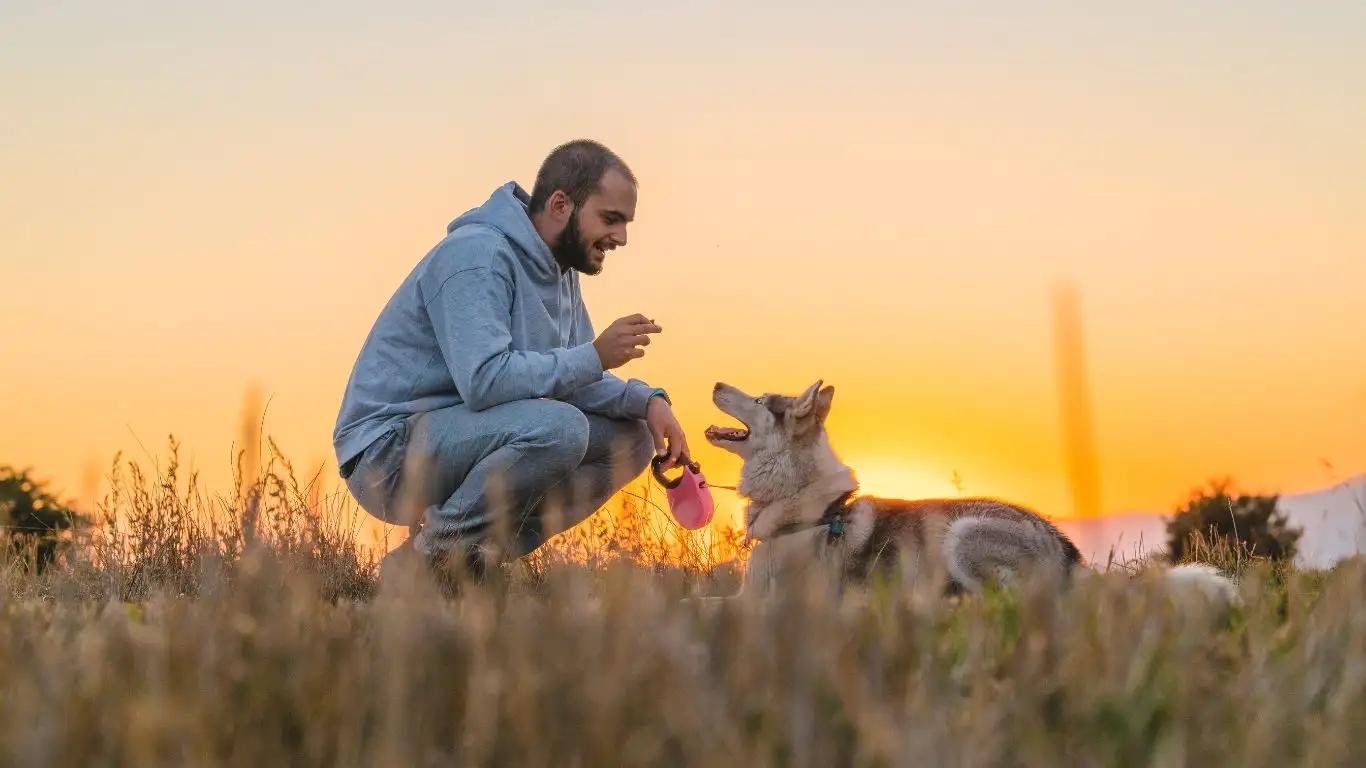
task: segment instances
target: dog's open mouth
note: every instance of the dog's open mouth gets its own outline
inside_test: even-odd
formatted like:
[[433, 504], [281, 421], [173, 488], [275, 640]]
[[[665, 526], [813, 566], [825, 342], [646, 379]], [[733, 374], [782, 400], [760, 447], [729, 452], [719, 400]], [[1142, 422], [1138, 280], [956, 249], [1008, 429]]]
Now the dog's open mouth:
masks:
[[711, 440], [733, 442], [742, 442], [749, 437], [749, 430], [744, 428], [722, 427], [713, 425], [708, 427], [705, 432], [706, 437]]

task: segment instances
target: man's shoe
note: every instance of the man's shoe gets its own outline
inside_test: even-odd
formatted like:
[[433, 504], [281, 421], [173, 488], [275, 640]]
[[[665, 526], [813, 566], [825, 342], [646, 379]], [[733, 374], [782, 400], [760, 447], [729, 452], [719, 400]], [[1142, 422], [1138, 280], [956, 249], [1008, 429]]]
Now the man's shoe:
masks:
[[485, 574], [482, 559], [475, 548], [456, 547], [451, 550], [427, 556], [414, 547], [414, 535], [384, 556], [380, 564], [380, 585], [399, 583], [406, 579], [432, 578], [443, 595], [449, 598], [457, 597], [460, 591], [461, 575], [458, 571], [462, 559], [465, 580], [481, 582]]

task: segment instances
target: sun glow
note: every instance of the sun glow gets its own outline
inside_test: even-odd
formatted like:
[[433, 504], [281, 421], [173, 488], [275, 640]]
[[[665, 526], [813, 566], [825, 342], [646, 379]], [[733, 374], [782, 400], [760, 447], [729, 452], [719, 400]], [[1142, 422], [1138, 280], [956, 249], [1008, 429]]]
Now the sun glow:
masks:
[[903, 463], [883, 456], [867, 458], [851, 455], [847, 461], [853, 470], [858, 481], [860, 492], [865, 494], [910, 499], [938, 497], [955, 497], [963, 495], [955, 486], [952, 477], [941, 477], [911, 462]]

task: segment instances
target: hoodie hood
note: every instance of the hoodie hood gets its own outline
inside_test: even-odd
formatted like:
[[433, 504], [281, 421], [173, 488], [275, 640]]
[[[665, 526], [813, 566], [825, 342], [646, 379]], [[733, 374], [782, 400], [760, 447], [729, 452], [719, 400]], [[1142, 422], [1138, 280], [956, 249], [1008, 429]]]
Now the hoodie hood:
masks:
[[446, 235], [413, 269], [391, 297], [367, 337], [354, 366], [334, 428], [334, 445], [344, 478], [356, 471], [366, 449], [394, 429], [405, 440], [410, 416], [463, 404], [471, 411], [482, 411], [503, 403], [533, 399], [555, 399], [612, 419], [645, 419], [654, 390], [640, 380], [625, 381], [604, 369], [593, 343], [594, 328], [579, 290], [579, 271], [561, 269], [549, 247], [537, 233], [527, 212], [530, 196], [513, 181], [496, 188], [484, 203], [449, 222]]
[[482, 226], [496, 230], [514, 245], [520, 256], [517, 260], [520, 268], [533, 283], [540, 286], [548, 306], [552, 306], [559, 345], [567, 345], [571, 336], [574, 315], [581, 298], [576, 272], [562, 268], [547, 244], [536, 230], [528, 213], [530, 195], [513, 180], [496, 189], [484, 204], [459, 216], [447, 226], [448, 236], [463, 227]]
[[537, 282], [556, 283], [561, 282], [564, 272], [548, 246], [534, 227], [528, 213], [530, 195], [517, 182], [508, 182], [495, 190], [484, 204], [465, 213], [450, 222], [447, 228], [448, 235], [462, 227], [480, 225], [495, 229], [506, 236], [526, 257], [523, 264], [528, 274]]

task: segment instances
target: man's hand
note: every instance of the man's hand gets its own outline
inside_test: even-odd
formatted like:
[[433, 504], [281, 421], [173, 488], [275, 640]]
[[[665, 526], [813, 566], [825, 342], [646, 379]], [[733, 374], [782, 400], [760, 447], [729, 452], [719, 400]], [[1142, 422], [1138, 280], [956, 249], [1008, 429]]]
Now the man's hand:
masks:
[[649, 334], [661, 332], [662, 328], [639, 313], [613, 321], [593, 342], [604, 370], [620, 367], [630, 360], [643, 357], [645, 353], [641, 347], [650, 343]]
[[677, 466], [681, 457], [690, 457], [684, 431], [672, 412], [671, 406], [663, 397], [655, 396], [650, 399], [647, 409], [647, 425], [652, 436], [657, 455], [664, 455], [667, 450], [668, 459], [661, 464], [660, 470], [665, 471]]

